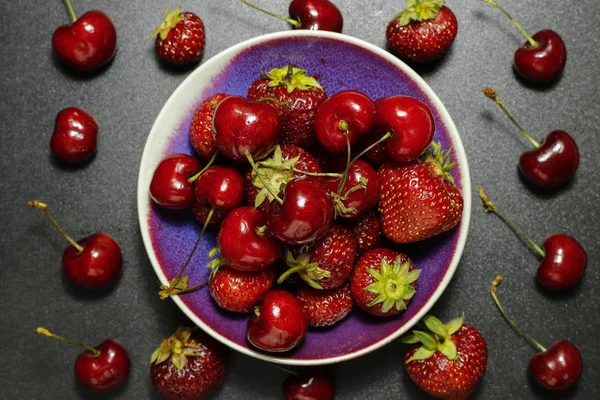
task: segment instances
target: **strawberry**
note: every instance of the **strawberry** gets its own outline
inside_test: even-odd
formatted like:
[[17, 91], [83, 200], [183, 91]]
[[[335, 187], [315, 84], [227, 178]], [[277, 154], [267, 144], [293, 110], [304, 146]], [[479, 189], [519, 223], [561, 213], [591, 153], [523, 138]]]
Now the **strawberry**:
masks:
[[309, 317], [309, 325], [315, 327], [331, 326], [341, 320], [349, 314], [354, 304], [351, 294], [348, 281], [336, 288], [328, 290], [321, 290], [310, 287], [305, 287], [301, 288], [296, 292], [296, 296], [307, 312]]
[[153, 353], [151, 361], [151, 379], [154, 387], [167, 400], [193, 400], [204, 399], [211, 395], [223, 382], [227, 369], [227, 348], [215, 340], [195, 328], [180, 328], [169, 338], [164, 340], [158, 349]]
[[181, 12], [181, 6], [172, 12], [165, 10], [165, 14], [163, 22], [157, 27], [151, 35], [152, 37], [156, 36], [155, 47], [158, 55], [164, 62], [175, 65], [182, 65], [196, 62], [200, 59], [205, 47], [205, 28], [203, 22], [196, 14], [189, 12]]
[[283, 137], [283, 143], [292, 144], [305, 149], [309, 148], [315, 142], [314, 123], [317, 108], [327, 98], [327, 94], [315, 78], [307, 76], [305, 70], [289, 65], [281, 68], [276, 68], [266, 73], [262, 73], [260, 78], [253, 82], [249, 88], [247, 95], [248, 100], [263, 101], [273, 107], [278, 116]]
[[463, 205], [463, 198], [452, 177], [448, 172], [454, 167], [455, 163], [449, 163], [450, 150], [443, 152], [439, 144], [432, 143], [433, 151], [427, 150], [423, 159], [407, 163], [386, 163], [381, 166], [378, 172], [380, 179], [380, 194], [379, 209], [384, 233], [392, 241], [398, 243], [408, 243], [423, 240], [447, 231], [456, 226], [462, 215]]
[[271, 268], [263, 271], [253, 272], [252, 271], [246, 272], [238, 271], [225, 266], [215, 270], [209, 281], [209, 291], [215, 301], [220, 307], [229, 311], [242, 313], [251, 312], [254, 308], [262, 299], [265, 294], [274, 284], [276, 277], [275, 269]]
[[357, 254], [361, 255], [379, 246], [381, 242], [382, 230], [380, 219], [378, 214], [374, 211], [370, 211], [352, 222], [351, 228], [355, 236], [357, 242], [357, 246], [356, 248]]
[[325, 236], [316, 242], [307, 245], [294, 248], [295, 256], [289, 249], [285, 251], [284, 258], [289, 268], [285, 273], [280, 276], [278, 283], [282, 283], [290, 274], [298, 273], [303, 280], [315, 289], [331, 289], [342, 285], [351, 273], [356, 254], [356, 241], [350, 229], [335, 224]]
[[356, 304], [369, 314], [377, 316], [391, 316], [399, 314], [405, 310], [410, 300], [416, 292], [416, 283], [421, 271], [417, 269], [407, 255], [390, 249], [378, 248], [365, 253], [355, 265], [351, 278], [351, 291]]
[[214, 111], [219, 103], [229, 95], [222, 93], [217, 93], [205, 99], [196, 110], [192, 118], [190, 125], [190, 141], [193, 147], [200, 156], [202, 158], [208, 161], [213, 157], [216, 151], [216, 147], [214, 143], [212, 128], [212, 124]]
[[452, 400], [464, 400], [470, 397], [476, 386], [485, 373], [488, 355], [487, 345], [485, 340], [479, 331], [471, 326], [463, 324], [464, 315], [460, 318], [450, 321], [445, 325], [433, 316], [425, 316], [422, 321], [426, 327], [426, 331], [413, 330], [413, 333], [400, 339], [405, 343], [414, 344], [405, 355], [405, 369], [412, 380], [427, 393], [437, 398]]
[[457, 35], [458, 23], [454, 14], [442, 1], [422, 0], [413, 0], [409, 2], [409, 7], [396, 16], [388, 25], [386, 30], [387, 42], [396, 54], [402, 58], [417, 63], [425, 63], [439, 59], [445, 54]]

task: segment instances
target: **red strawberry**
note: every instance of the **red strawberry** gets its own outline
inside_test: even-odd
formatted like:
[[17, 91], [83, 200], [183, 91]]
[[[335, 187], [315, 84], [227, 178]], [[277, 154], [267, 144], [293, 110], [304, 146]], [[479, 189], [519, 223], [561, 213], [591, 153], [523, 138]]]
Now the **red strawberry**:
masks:
[[220, 102], [229, 95], [222, 93], [217, 93], [205, 99], [196, 110], [190, 124], [190, 140], [193, 147], [200, 156], [201, 157], [206, 160], [210, 160], [216, 152], [216, 148], [213, 137], [212, 126], [214, 111]]
[[426, 392], [434, 397], [449, 400], [464, 400], [470, 397], [477, 384], [482, 378], [486, 369], [488, 355], [487, 344], [479, 331], [471, 326], [463, 324], [464, 315], [460, 318], [450, 321], [445, 325], [433, 316], [425, 316], [423, 320], [428, 332], [414, 330], [412, 334], [401, 338], [404, 343], [414, 344], [405, 355], [405, 367], [408, 374], [413, 381]]
[[[277, 147], [271, 156], [256, 163], [258, 167], [258, 174], [250, 166], [245, 175], [244, 189], [245, 193], [245, 198], [248, 204], [263, 209], [273, 200], [273, 196], [264, 186], [263, 181], [267, 182], [274, 194], [277, 195], [282, 191], [286, 184], [294, 178], [305, 176], [298, 171], [304, 171], [310, 173], [321, 173], [321, 169], [317, 160], [310, 154], [301, 148], [294, 145], [283, 144]], [[262, 181], [258, 176], [260, 172]]]
[[357, 243], [356, 252], [360, 255], [379, 246], [381, 242], [382, 228], [379, 216], [374, 210], [363, 215], [353, 222], [351, 228], [355, 236]]
[[416, 283], [421, 271], [416, 269], [409, 257], [402, 253], [390, 249], [378, 248], [365, 253], [355, 265], [351, 278], [351, 291], [356, 304], [366, 312], [376, 316], [391, 316], [399, 314], [405, 310], [410, 300], [416, 292]]
[[197, 62], [200, 58], [205, 48], [205, 28], [203, 22], [196, 14], [189, 12], [181, 12], [181, 6], [172, 12], [165, 10], [165, 14], [163, 22], [155, 29], [151, 36], [156, 36], [155, 48], [159, 57], [164, 61], [170, 64], [181, 65]]
[[314, 122], [316, 111], [319, 105], [327, 98], [327, 94], [315, 78], [307, 76], [305, 70], [289, 65], [281, 68], [276, 68], [266, 73], [262, 73], [261, 77], [252, 83], [247, 94], [247, 99], [257, 101], [261, 99], [274, 108], [278, 116], [283, 137], [283, 143], [295, 145], [302, 148], [309, 148], [315, 141]]
[[296, 293], [296, 296], [307, 312], [309, 317], [309, 325], [315, 327], [331, 326], [341, 320], [349, 314], [354, 304], [351, 294], [348, 281], [342, 285], [336, 288], [328, 290], [321, 290], [309, 287], [300, 288]]
[[342, 285], [351, 273], [356, 254], [356, 241], [350, 229], [335, 224], [323, 238], [314, 243], [304, 246], [294, 248], [294, 252], [298, 254], [295, 258], [291, 251], [286, 249], [284, 258], [290, 269], [280, 276], [278, 283], [282, 283], [289, 275], [297, 272], [303, 280], [315, 289], [331, 289]]
[[406, 163], [387, 163], [381, 166], [378, 172], [380, 180], [380, 197], [379, 208], [384, 233], [391, 240], [397, 243], [408, 243], [423, 240], [442, 233], [454, 227], [462, 217], [463, 199], [449, 172], [456, 165], [449, 162], [450, 151], [442, 152], [440, 144], [432, 143], [433, 152], [427, 150], [424, 159]]
[[153, 385], [162, 395], [167, 400], [195, 400], [207, 398], [222, 384], [226, 374], [227, 366], [226, 358], [227, 348], [197, 329], [187, 328], [180, 328], [169, 338], [164, 340], [160, 346], [152, 355], [151, 376]]
[[275, 269], [271, 268], [267, 270], [256, 272], [242, 272], [226, 267], [220, 267], [211, 277], [209, 283], [209, 290], [216, 303], [221, 307], [229, 311], [243, 313], [252, 312], [255, 306], [261, 301], [265, 294], [274, 284], [276, 277]]
[[458, 29], [458, 23], [454, 14], [442, 1], [420, 0], [413, 0], [411, 5], [395, 17], [388, 25], [386, 33], [388, 43], [395, 53], [402, 58], [413, 62], [422, 63], [433, 61], [442, 57], [446, 52], [455, 39]]

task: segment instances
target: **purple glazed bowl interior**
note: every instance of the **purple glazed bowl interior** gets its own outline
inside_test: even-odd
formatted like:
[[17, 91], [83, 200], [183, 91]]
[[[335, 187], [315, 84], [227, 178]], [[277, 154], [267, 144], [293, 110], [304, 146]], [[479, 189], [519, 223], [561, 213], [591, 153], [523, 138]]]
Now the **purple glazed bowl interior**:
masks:
[[[263, 360], [290, 365], [317, 365], [334, 363], [358, 357], [389, 343], [412, 327], [433, 305], [447, 286], [459, 262], [467, 236], [471, 209], [471, 188], [467, 163], [462, 144], [452, 120], [438, 98], [419, 76], [397, 59], [381, 49], [358, 39], [335, 33], [316, 31], [290, 31], [262, 36], [237, 45], [208, 60], [188, 77], [173, 94], [160, 113], [148, 138], [141, 164], [138, 186], [138, 209], [142, 236], [151, 262], [161, 282], [165, 284], [176, 276], [192, 249], [201, 229], [190, 211], [172, 211], [162, 209], [151, 202], [148, 190], [153, 171], [163, 157], [173, 153], [195, 154], [189, 140], [189, 124], [195, 109], [207, 97], [219, 92], [245, 96], [248, 88], [261, 72], [291, 63], [307, 70], [309, 75], [316, 76], [329, 95], [345, 89], [359, 90], [374, 99], [399, 94], [412, 96], [426, 103], [432, 110], [436, 123], [435, 140], [441, 142], [444, 148], [452, 147], [452, 157], [458, 164], [452, 173], [465, 201], [463, 217], [458, 226], [443, 235], [412, 245], [397, 246], [398, 250], [408, 254], [422, 271], [415, 296], [404, 313], [397, 317], [387, 319], [371, 317], [357, 308], [343, 321], [328, 329], [310, 329], [304, 341], [294, 350], [279, 355], [257, 351], [246, 339], [247, 316], [222, 311], [212, 300], [207, 288], [172, 298], [194, 323], [214, 337], [238, 351]], [[192, 286], [202, 282], [210, 275], [207, 268], [208, 252], [216, 246], [215, 231], [206, 233], [186, 271]]]

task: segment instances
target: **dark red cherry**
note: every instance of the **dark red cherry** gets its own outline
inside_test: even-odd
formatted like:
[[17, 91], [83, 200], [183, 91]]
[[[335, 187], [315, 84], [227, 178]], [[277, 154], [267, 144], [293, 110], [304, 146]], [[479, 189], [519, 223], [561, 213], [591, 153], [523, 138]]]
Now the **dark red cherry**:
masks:
[[577, 347], [572, 343], [566, 340], [561, 340], [554, 343], [550, 348], [531, 357], [529, 364], [529, 371], [535, 382], [541, 387], [547, 390], [556, 391], [566, 390], [576, 383], [581, 375], [583, 369], [583, 365], [581, 355]]
[[274, 289], [266, 293], [260, 306], [256, 307], [255, 312], [249, 319], [247, 327], [247, 338], [251, 344], [260, 349], [271, 352], [283, 352], [291, 350], [295, 347], [302, 341], [306, 334], [308, 329], [308, 314], [298, 299], [292, 294], [284, 290]]
[[326, 188], [332, 193], [338, 216], [351, 219], [357, 218], [365, 213], [378, 202], [379, 194], [379, 179], [376, 171], [368, 162], [361, 160], [357, 160], [351, 164], [346, 182], [341, 191], [339, 191], [340, 178], [330, 178], [325, 181]]
[[52, 151], [57, 158], [68, 163], [79, 163], [88, 159], [95, 153], [97, 146], [97, 142], [98, 126], [94, 118], [88, 113], [80, 108], [70, 107], [62, 110], [56, 115], [54, 131], [51, 137], [50, 146]]
[[236, 170], [230, 167], [217, 165], [211, 167], [206, 170], [199, 176], [194, 185], [194, 196], [197, 203], [207, 203], [212, 207], [228, 211], [240, 206], [243, 200], [244, 190], [244, 180], [240, 173]]
[[299, 375], [292, 375], [287, 378], [283, 385], [283, 392], [285, 400], [334, 400], [335, 388], [334, 380], [329, 376], [317, 371], [306, 371]]
[[353, 146], [359, 137], [370, 133], [374, 127], [375, 107], [371, 99], [367, 96], [360, 92], [351, 90], [337, 92], [320, 105], [315, 116], [315, 131], [317, 138], [321, 144], [327, 151], [335, 153], [347, 151], [348, 143]]
[[543, 246], [545, 252], [545, 256], [537, 271], [536, 276], [539, 282], [546, 287], [555, 290], [567, 290], [572, 288], [580, 282], [584, 275], [587, 265], [587, 254], [585, 250], [577, 240], [571, 236], [563, 234], [553, 234], [545, 239]]
[[150, 186], [150, 195], [154, 202], [163, 207], [173, 209], [181, 209], [191, 207], [194, 197], [193, 183], [189, 180], [201, 171], [202, 166], [196, 158], [186, 154], [173, 154], [165, 158], [160, 162], [155, 171]]
[[553, 81], [559, 78], [565, 66], [567, 58], [567, 52], [566, 47], [560, 35], [552, 30], [542, 30], [533, 35], [532, 38], [536, 45], [527, 42], [516, 51], [514, 55], [514, 65], [516, 70], [524, 79], [535, 82], [548, 82]]

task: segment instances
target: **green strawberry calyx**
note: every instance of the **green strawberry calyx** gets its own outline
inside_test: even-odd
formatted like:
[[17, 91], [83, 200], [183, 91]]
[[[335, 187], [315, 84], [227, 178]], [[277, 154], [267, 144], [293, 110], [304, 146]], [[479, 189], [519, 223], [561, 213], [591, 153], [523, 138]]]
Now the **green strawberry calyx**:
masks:
[[165, 13], [164, 18], [160, 25], [155, 29], [149, 37], [154, 37], [159, 35], [161, 40], [165, 40], [167, 38], [169, 31], [173, 28], [183, 20], [183, 15], [181, 12], [181, 7], [179, 7], [170, 13], [168, 9], [165, 9]]
[[163, 341], [159, 347], [153, 352], [151, 359], [151, 364], [158, 365], [165, 362], [170, 359], [172, 364], [179, 370], [182, 370], [185, 366], [187, 357], [201, 356], [204, 351], [203, 347], [194, 340], [190, 339], [192, 334], [196, 328], [179, 327], [173, 335]]
[[439, 13], [440, 9], [444, 6], [445, 3], [441, 1], [431, 1], [411, 0], [407, 0], [407, 8], [393, 18], [397, 21], [399, 26], [403, 26], [407, 25], [412, 21], [419, 21], [417, 22], [428, 20], [435, 19]]
[[291, 275], [297, 272], [300, 276], [307, 284], [316, 289], [323, 289], [323, 287], [317, 282], [323, 279], [331, 277], [331, 272], [320, 268], [318, 262], [311, 262], [310, 258], [310, 254], [306, 253], [301, 254], [296, 257], [294, 257], [290, 250], [286, 248], [284, 254], [284, 260], [288, 266], [290, 268], [280, 276], [277, 282], [280, 284]]
[[338, 218], [339, 216], [348, 217], [352, 216], [359, 211], [351, 207], [346, 207], [344, 203], [348, 199], [350, 194], [356, 191], [361, 190], [366, 191], [368, 183], [368, 179], [361, 177], [359, 183], [347, 190], [343, 195], [335, 192], [329, 192], [332, 198], [334, 203], [335, 217], [333, 218]]
[[254, 206], [257, 208], [266, 200], [273, 201], [278, 194], [284, 189], [286, 184], [294, 178], [294, 167], [299, 160], [300, 156], [295, 157], [284, 161], [282, 151], [279, 145], [276, 146], [272, 156], [256, 163], [257, 168], [253, 170], [251, 183], [260, 190], [256, 198]]
[[456, 346], [452, 339], [452, 335], [460, 330], [463, 325], [464, 319], [464, 313], [458, 318], [452, 320], [445, 324], [435, 317], [430, 315], [425, 316], [421, 322], [425, 325], [426, 330], [415, 330], [410, 334], [402, 337], [401, 342], [408, 344], [415, 344], [420, 343], [422, 344], [406, 362], [406, 364], [418, 360], [424, 360], [431, 357], [437, 350], [450, 360], [456, 360], [458, 357]]
[[451, 162], [451, 148], [444, 151], [440, 143], [436, 142], [432, 142], [431, 145], [432, 149], [427, 149], [424, 154], [422, 159], [425, 164], [427, 164], [431, 172], [436, 176], [441, 176], [446, 180], [454, 184], [454, 179], [450, 173], [451, 170], [456, 166], [456, 162]]
[[372, 283], [363, 289], [377, 295], [367, 306], [371, 307], [381, 303], [382, 312], [386, 313], [394, 308], [398, 311], [406, 310], [406, 301], [410, 300], [414, 295], [416, 291], [412, 284], [417, 281], [422, 270], [416, 269], [410, 270], [410, 262], [401, 263], [401, 257], [397, 257], [395, 261], [391, 264], [382, 258], [381, 262], [381, 266], [380, 270], [373, 268], [368, 270], [369, 274], [376, 280]]
[[296, 89], [303, 91], [307, 91], [311, 88], [315, 88], [323, 90], [323, 88], [315, 78], [307, 76], [307, 71], [303, 69], [295, 67], [290, 64], [284, 67], [279, 68], [275, 68], [268, 72], [262, 72], [261, 76], [269, 81], [267, 86], [271, 88], [283, 86], [286, 87], [288, 93], [292, 93]]

